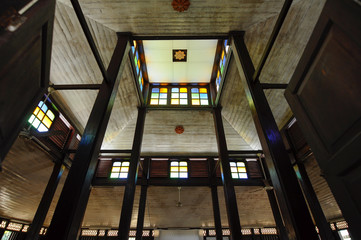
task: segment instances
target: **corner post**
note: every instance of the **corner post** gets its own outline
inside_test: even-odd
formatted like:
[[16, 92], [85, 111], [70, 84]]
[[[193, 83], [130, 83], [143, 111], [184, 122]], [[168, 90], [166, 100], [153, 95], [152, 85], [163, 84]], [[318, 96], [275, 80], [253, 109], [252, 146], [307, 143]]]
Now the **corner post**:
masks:
[[118, 35], [118, 41], [108, 68], [107, 73], [110, 81], [103, 80], [102, 84], [96, 99], [73, 162], [54, 213], [52, 221], [47, 232], [46, 239], [51, 240], [71, 240], [77, 238], [80, 227], [85, 211], [91, 188], [91, 182], [95, 173], [96, 167], [101, 146], [107, 126], [117, 93], [122, 71], [123, 71], [130, 47], [128, 35]]
[[118, 239], [123, 240], [128, 240], [132, 215], [133, 206], [136, 187], [137, 177], [140, 158], [141, 147], [142, 143], [144, 127], [146, 114], [146, 108], [143, 106], [138, 108], [138, 115], [134, 137], [133, 142], [130, 164], [128, 176], [124, 194], [123, 202], [120, 220], [119, 225], [118, 235]]
[[214, 108], [213, 112], [215, 127], [216, 136], [218, 148], [219, 158], [223, 185], [225, 198], [228, 220], [231, 236], [231, 240], [238, 240], [242, 238], [242, 235], [240, 221], [238, 211], [236, 195], [234, 187], [233, 180], [231, 176], [229, 160], [228, 152], [224, 130], [222, 117], [221, 112], [221, 107], [216, 107], [218, 108]]
[[253, 76], [255, 72], [254, 67], [243, 38], [243, 34], [235, 32], [231, 35], [234, 58], [236, 62], [247, 97], [252, 115], [265, 156], [266, 162], [270, 172], [270, 177], [272, 181], [288, 235], [290, 239], [301, 239], [318, 240], [318, 236], [313, 223], [312, 219], [305, 201], [295, 173], [292, 167], [290, 159], [283, 143], [282, 138], [260, 83], [258, 79], [253, 80]]

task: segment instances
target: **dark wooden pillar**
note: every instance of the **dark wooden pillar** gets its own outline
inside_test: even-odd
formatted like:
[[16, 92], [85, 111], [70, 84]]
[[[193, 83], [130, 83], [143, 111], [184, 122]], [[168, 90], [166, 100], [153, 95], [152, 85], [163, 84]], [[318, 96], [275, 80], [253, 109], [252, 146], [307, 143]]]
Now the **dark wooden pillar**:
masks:
[[132, 149], [130, 164], [127, 182], [125, 189], [122, 208], [120, 220], [119, 224], [118, 239], [124, 240], [128, 240], [131, 220], [135, 193], [136, 187], [138, 168], [139, 164], [142, 141], [146, 114], [146, 108], [141, 106], [138, 110], [138, 115], [135, 132]]
[[228, 220], [231, 236], [231, 240], [238, 240], [242, 238], [241, 228], [239, 216], [238, 212], [237, 201], [232, 177], [231, 176], [227, 145], [224, 130], [222, 117], [221, 113], [221, 109], [218, 107], [214, 108], [213, 112], [215, 127], [216, 136], [218, 148], [219, 158], [221, 170], [224, 192], [227, 212]]
[[51, 240], [55, 240], [76, 239], [85, 211], [91, 188], [91, 184], [96, 168], [99, 152], [110, 116], [117, 92], [120, 80], [120, 76], [124, 67], [129, 51], [129, 36], [122, 35], [118, 35], [118, 41], [108, 68], [107, 72], [109, 80], [107, 83], [104, 79], [99, 91], [80, 143], [60, 197], [51, 223], [48, 229], [46, 239]]
[[30, 226], [26, 235], [26, 240], [36, 240], [38, 239], [40, 230], [43, 225], [45, 219], [52, 201], [58, 185], [60, 179], [62, 175], [65, 168], [61, 161], [59, 161], [55, 163], [51, 176], [49, 180], [38, 208], [31, 225]]
[[216, 240], [221, 240], [223, 239], [222, 234], [223, 236], [222, 230], [221, 219], [219, 205], [218, 195], [216, 181], [216, 171], [215, 167], [214, 160], [213, 158], [208, 158], [209, 175], [211, 192], [212, 196], [212, 204], [213, 208], [214, 220], [216, 235]]
[[282, 219], [276, 197], [274, 193], [274, 192], [273, 188], [272, 190], [267, 190], [266, 189], [269, 200], [273, 214], [276, 224], [278, 231], [279, 236], [281, 240], [287, 240], [289, 239]]
[[260, 83], [258, 79], [252, 80], [255, 70], [244, 41], [242, 33], [232, 33], [232, 45], [234, 57], [236, 61], [246, 93], [249, 104], [262, 147], [264, 152], [266, 161], [270, 174], [285, 225], [290, 239], [300, 239], [317, 240], [318, 238], [312, 219], [310, 215], [295, 173], [293, 169], [287, 152], [283, 143], [282, 138]]
[[141, 193], [139, 203], [138, 216], [137, 223], [136, 236], [136, 240], [141, 240], [142, 238], [143, 232], [144, 220], [146, 205], [146, 201], [148, 185], [147, 181], [149, 176], [149, 172], [150, 158], [145, 158], [144, 160], [142, 177], [143, 183], [141, 187]]
[[311, 211], [316, 224], [319, 230], [319, 233], [321, 237], [321, 239], [326, 239], [335, 240], [332, 230], [329, 223], [328, 223], [324, 214], [321, 207], [315, 192], [312, 186], [312, 184], [308, 176], [305, 168], [303, 163], [301, 162], [297, 162], [297, 165], [294, 166], [295, 171], [308, 203], [308, 205]]

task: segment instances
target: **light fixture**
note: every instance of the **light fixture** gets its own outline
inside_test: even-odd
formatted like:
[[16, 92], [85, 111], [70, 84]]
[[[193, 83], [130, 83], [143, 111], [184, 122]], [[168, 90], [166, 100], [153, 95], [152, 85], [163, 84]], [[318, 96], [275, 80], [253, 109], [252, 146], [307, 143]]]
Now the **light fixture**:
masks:
[[190, 4], [189, 0], [173, 0], [172, 3], [172, 5], [175, 11], [182, 12], [188, 9]]

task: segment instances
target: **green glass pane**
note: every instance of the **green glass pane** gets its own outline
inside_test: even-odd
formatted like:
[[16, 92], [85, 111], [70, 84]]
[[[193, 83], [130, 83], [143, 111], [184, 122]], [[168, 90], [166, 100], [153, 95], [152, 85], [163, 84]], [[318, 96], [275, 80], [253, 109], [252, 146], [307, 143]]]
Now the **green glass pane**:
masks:
[[156, 98], [156, 100], [159, 96], [159, 93], [152, 93], [151, 96], [151, 98]]
[[194, 99], [198, 99], [199, 98], [199, 94], [197, 93], [192, 93], [192, 98]]

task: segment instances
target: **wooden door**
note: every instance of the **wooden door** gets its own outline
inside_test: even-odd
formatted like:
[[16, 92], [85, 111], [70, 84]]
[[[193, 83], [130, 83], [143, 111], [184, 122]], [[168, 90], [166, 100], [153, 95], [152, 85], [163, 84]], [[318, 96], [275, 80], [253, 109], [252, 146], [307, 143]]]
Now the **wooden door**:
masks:
[[0, 163], [4, 158], [21, 130], [25, 125], [32, 112], [47, 89], [49, 82], [50, 58], [51, 53], [52, 33], [55, 5], [55, 0], [39, 0], [23, 13], [21, 10], [29, 0], [2, 0], [0, 5], [1, 9], [0, 14]]
[[286, 98], [290, 105], [308, 142], [311, 147], [348, 224], [353, 239], [361, 239], [361, 110], [361, 6], [360, 2], [349, 0], [329, 0], [326, 4], [314, 31], [285, 93]]

